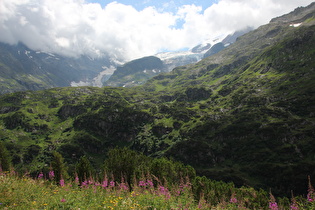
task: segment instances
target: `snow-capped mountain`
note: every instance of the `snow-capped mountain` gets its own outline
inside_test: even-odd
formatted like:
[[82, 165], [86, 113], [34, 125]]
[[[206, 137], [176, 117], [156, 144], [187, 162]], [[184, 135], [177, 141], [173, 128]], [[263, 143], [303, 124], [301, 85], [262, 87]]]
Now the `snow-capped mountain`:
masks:
[[202, 43], [199, 44], [191, 49], [186, 51], [172, 52], [164, 52], [156, 54], [155, 56], [161, 59], [164, 63], [166, 65], [167, 71], [171, 71], [175, 67], [189, 64], [198, 62], [199, 61], [203, 58], [205, 53], [214, 45], [219, 42], [223, 40], [223, 38], [213, 38], [215, 39], [210, 39], [206, 40]]
[[[205, 41], [190, 49], [185, 51], [171, 52], [163, 52], [156, 54], [152, 56], [140, 58], [126, 63], [117, 67], [114, 71], [113, 75], [106, 81], [103, 79], [105, 86], [128, 87], [137, 86], [143, 84], [149, 79], [161, 73], [166, 72], [170, 72], [176, 67], [195, 63], [206, 57], [207, 57], [219, 52], [226, 47], [227, 47], [235, 41], [237, 37], [242, 35], [249, 31], [249, 29], [239, 31], [229, 35], [224, 35], [206, 40]], [[163, 65], [157, 65], [153, 68], [148, 66], [148, 61], [153, 63], [157, 62]]]

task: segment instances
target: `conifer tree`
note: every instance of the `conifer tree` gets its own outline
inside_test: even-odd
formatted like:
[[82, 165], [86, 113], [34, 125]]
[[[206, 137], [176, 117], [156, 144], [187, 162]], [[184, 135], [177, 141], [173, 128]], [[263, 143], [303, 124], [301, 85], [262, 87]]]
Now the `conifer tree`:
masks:
[[0, 166], [3, 171], [10, 171], [11, 163], [11, 159], [10, 155], [8, 151], [2, 142], [0, 142]]
[[86, 156], [82, 156], [76, 166], [76, 170], [79, 180], [80, 184], [81, 183], [89, 178], [92, 174], [92, 167], [90, 163], [90, 162]]
[[54, 178], [56, 182], [57, 183], [61, 182], [59, 181], [68, 178], [67, 168], [64, 162], [64, 159], [61, 154], [55, 151], [54, 153], [53, 151], [53, 157], [51, 163], [52, 170], [54, 171]]
[[111, 149], [108, 153], [108, 157], [105, 161], [104, 163], [105, 171], [106, 173], [112, 175], [117, 179], [119, 180], [123, 178], [127, 181], [128, 184], [131, 184], [133, 180], [135, 173], [139, 173], [144, 172], [141, 174], [146, 174], [148, 162], [149, 162], [149, 158], [142, 154], [135, 151], [133, 151], [127, 148], [114, 148], [116, 149]]

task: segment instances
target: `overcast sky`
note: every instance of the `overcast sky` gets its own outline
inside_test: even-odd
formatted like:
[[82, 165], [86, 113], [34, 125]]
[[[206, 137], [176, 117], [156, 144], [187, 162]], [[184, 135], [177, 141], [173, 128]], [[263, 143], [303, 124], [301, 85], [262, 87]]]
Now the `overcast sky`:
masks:
[[269, 22], [271, 18], [285, 14], [300, 6], [308, 6], [313, 0], [191, 0], [175, 0], [171, 1], [159, 0], [120, 0], [115, 1], [105, 0], [0, 0], [0, 41], [12, 44], [22, 42], [32, 49], [39, 50], [71, 56], [86, 54], [92, 56], [98, 56], [106, 52], [120, 59], [129, 60], [167, 50], [174, 51], [195, 46], [205, 40], [242, 29], [248, 26], [256, 27]]

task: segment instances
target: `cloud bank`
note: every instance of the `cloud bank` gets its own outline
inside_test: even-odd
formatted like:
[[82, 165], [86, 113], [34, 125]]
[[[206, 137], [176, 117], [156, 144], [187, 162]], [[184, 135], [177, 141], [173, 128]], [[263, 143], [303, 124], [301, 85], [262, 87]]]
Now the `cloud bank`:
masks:
[[173, 51], [192, 47], [204, 40], [239, 30], [248, 26], [255, 27], [268, 23], [271, 18], [287, 13], [299, 6], [307, 6], [313, 0], [294, 0], [290, 1], [284, 0], [221, 0], [207, 8], [202, 8], [197, 5], [183, 5], [174, 12], [165, 12], [160, 8], [148, 7], [138, 12], [134, 7], [114, 2], [109, 3], [104, 7], [96, 3], [88, 3], [82, 0], [0, 0], [0, 41], [11, 44], [22, 42], [32, 49], [72, 56], [78, 56], [83, 54], [95, 57], [108, 54], [120, 60], [129, 60], [156, 53], [165, 50]]

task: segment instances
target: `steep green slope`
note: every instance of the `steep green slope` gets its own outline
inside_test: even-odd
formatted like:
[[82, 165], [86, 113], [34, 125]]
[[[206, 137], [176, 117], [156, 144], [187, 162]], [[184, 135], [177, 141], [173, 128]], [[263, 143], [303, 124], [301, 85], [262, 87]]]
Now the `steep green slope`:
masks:
[[[262, 187], [278, 185], [278, 190], [288, 192], [292, 189], [302, 190], [306, 175], [315, 175], [314, 166], [314, 137], [315, 90], [314, 81], [315, 55], [314, 22], [314, 11], [311, 17], [307, 15], [302, 25], [296, 28], [291, 26], [289, 22], [273, 22], [240, 38], [236, 43], [220, 53], [202, 61], [194, 66], [175, 69], [171, 74], [157, 76], [144, 86], [149, 91], [167, 92], [169, 96], [163, 98], [170, 101], [169, 112], [175, 112], [186, 107], [187, 119], [191, 118], [191, 113], [196, 118], [183, 125], [186, 129], [180, 129], [181, 136], [187, 139], [171, 147], [167, 154], [199, 168], [199, 172], [212, 178], [230, 180], [240, 184], [247, 183], [255, 184]], [[300, 183], [300, 188], [295, 184]]]
[[[305, 192], [308, 175], [315, 176], [315, 146], [314, 141], [315, 105], [315, 68], [314, 3], [306, 8], [300, 8], [285, 16], [275, 19], [270, 23], [241, 37], [232, 45], [217, 54], [207, 58], [196, 64], [177, 68], [170, 73], [158, 75], [142, 86], [131, 88], [93, 88], [89, 87], [73, 88], [59, 88], [35, 92], [22, 92], [0, 96], [0, 138], [5, 144], [13, 156], [13, 162], [17, 169], [27, 169], [31, 171], [39, 171], [50, 162], [52, 152], [56, 150], [62, 154], [73, 171], [74, 163], [83, 155], [87, 155], [95, 166], [101, 166], [109, 149], [118, 146], [126, 146], [155, 157], [168, 156], [182, 161], [195, 167], [198, 173], [219, 180], [232, 181], [238, 185], [248, 185], [267, 189], [272, 188], [273, 193], [289, 194], [292, 189], [296, 194]], [[303, 23], [297, 27], [289, 26], [294, 23]]]

